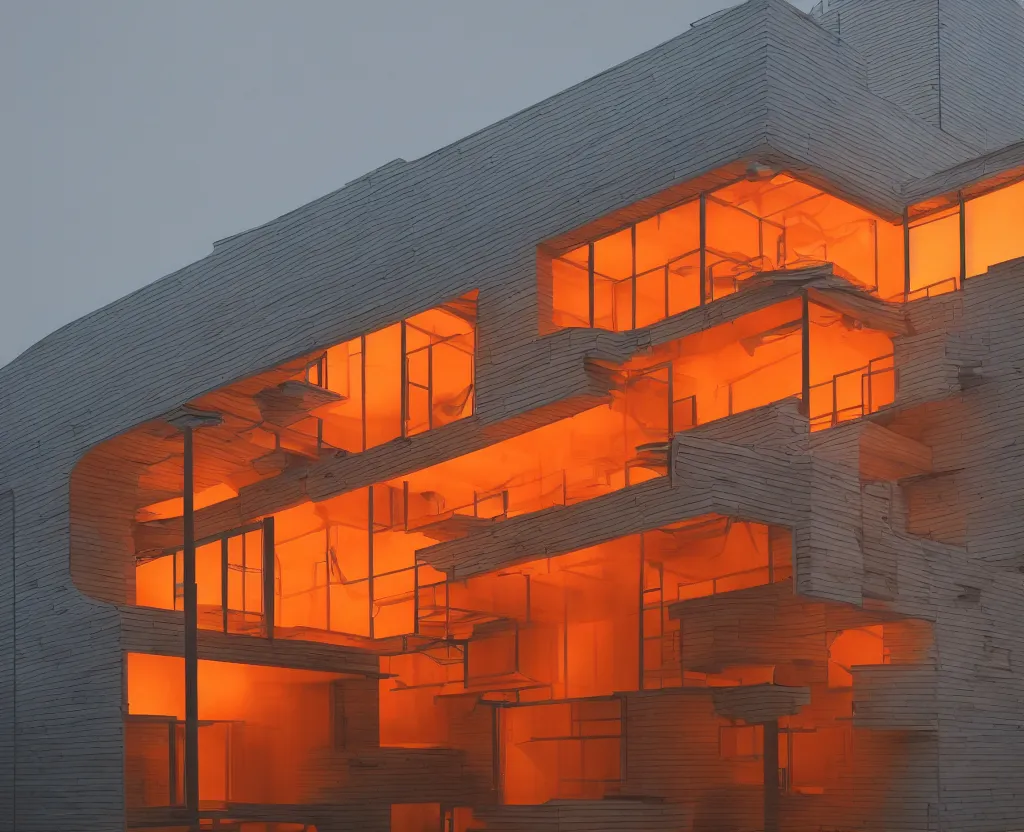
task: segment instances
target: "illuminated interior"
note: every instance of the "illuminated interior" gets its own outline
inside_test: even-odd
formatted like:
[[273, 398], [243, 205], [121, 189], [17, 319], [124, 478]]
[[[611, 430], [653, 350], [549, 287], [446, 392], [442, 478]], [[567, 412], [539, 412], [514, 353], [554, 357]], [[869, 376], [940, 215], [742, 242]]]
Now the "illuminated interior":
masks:
[[886, 299], [903, 294], [903, 229], [783, 173], [770, 178], [738, 181], [551, 259], [553, 322], [556, 327], [592, 327], [620, 331], [642, 327], [736, 292], [750, 278], [761, 272], [832, 263], [837, 273]]
[[[199, 542], [196, 559], [200, 628], [266, 636], [265, 539], [272, 533], [275, 636], [342, 643], [428, 633], [437, 614], [435, 596], [443, 593], [444, 575], [417, 560], [416, 552], [437, 542], [460, 537], [512, 517], [588, 500], [668, 473], [668, 441], [674, 433], [790, 397], [807, 398], [812, 430], [821, 430], [874, 412], [891, 403], [895, 395], [892, 338], [822, 304], [793, 299], [663, 346], [614, 370], [621, 380], [609, 403], [406, 476], [316, 503], [308, 501], [274, 515], [272, 531], [260, 521]], [[136, 554], [135, 604], [166, 609], [183, 609], [181, 547]], [[806, 397], [803, 355], [805, 305], [808, 348]]]
[[[196, 456], [207, 464], [197, 469], [195, 507], [199, 510], [235, 497], [241, 488], [283, 472], [297, 461], [314, 461], [326, 454], [357, 453], [397, 438], [411, 436], [471, 416], [474, 404], [476, 301], [474, 293], [397, 323], [201, 397], [189, 404], [197, 410], [216, 412], [222, 424], [201, 431]], [[143, 437], [139, 430], [121, 440], [131, 453], [130, 445], [164, 445], [164, 457], [147, 466], [138, 488], [157, 498], [141, 504], [135, 518], [143, 522], [181, 517], [184, 505], [180, 494], [181, 458], [167, 457], [167, 444], [177, 432], [169, 426], [151, 425]]]
[[598, 799], [618, 791], [621, 781], [622, 708], [617, 699], [584, 699], [552, 704], [510, 707], [501, 709], [501, 754], [502, 797], [506, 804], [538, 805], [554, 799]]
[[993, 265], [1024, 256], [1024, 242], [1019, 231], [1024, 218], [1024, 180], [963, 201], [962, 211], [959, 205], [928, 211], [915, 211], [910, 226], [910, 300], [943, 294], [959, 287], [962, 280], [982, 275]]
[[716, 516], [709, 516], [629, 536], [568, 554], [508, 566], [487, 574], [440, 586], [425, 635], [431, 636], [420, 653], [384, 658], [382, 668], [395, 677], [381, 682], [381, 736], [398, 745], [443, 743], [437, 700], [462, 696], [467, 689], [483, 694], [490, 701], [516, 704], [602, 697], [618, 692], [679, 685], [678, 627], [669, 614], [669, 606], [683, 599], [721, 595], [745, 588], [783, 581], [792, 576], [791, 538], [787, 530]]
[[[307, 797], [303, 774], [319, 751], [331, 746], [333, 686], [345, 677], [339, 674], [199, 660], [198, 666], [199, 706], [200, 802], [204, 808], [218, 808], [230, 803], [295, 803]], [[127, 657], [126, 781], [130, 807], [176, 806], [184, 803], [184, 659], [130, 652]]]
[[[783, 794], [811, 796], [841, 794], [855, 772], [853, 747], [857, 742], [872, 743], [872, 731], [854, 727], [855, 669], [892, 664], [894, 651], [901, 651], [900, 663], [907, 664], [909, 652], [922, 650], [931, 636], [914, 621], [873, 622], [868, 613], [851, 614], [840, 606], [797, 601], [787, 578], [773, 587], [752, 588], [738, 594], [730, 605], [718, 605], [713, 598], [687, 599], [673, 606], [672, 615], [679, 620], [682, 632], [682, 663], [687, 687], [711, 689], [770, 683], [807, 689], [811, 700], [796, 713], [777, 717], [780, 790]], [[718, 747], [717, 763], [727, 762], [727, 780], [736, 785], [760, 785], [763, 781], [764, 731], [762, 725], [716, 715]], [[719, 638], [711, 650], [699, 635], [714, 631]], [[889, 763], [897, 763], [902, 753], [897, 745], [890, 749]], [[718, 629], [733, 620], [732, 631]], [[760, 612], [747, 619], [755, 608]]]
[[[197, 624], [202, 631], [228, 634], [233, 649], [370, 657], [370, 676], [204, 660], [199, 663], [200, 803], [207, 816], [245, 805], [332, 805], [376, 789], [395, 832], [479, 829], [470, 807], [478, 803], [529, 807], [555, 800], [592, 801], [621, 798], [631, 790], [625, 761], [629, 696], [685, 690], [708, 704], [717, 689], [773, 684], [810, 687], [811, 707], [780, 720], [779, 756], [786, 794], [824, 794], [849, 774], [856, 667], [888, 663], [887, 623], [825, 624], [799, 637], [796, 657], [772, 654], [789, 624], [783, 597], [795, 598], [792, 531], [735, 517], [704, 515], [551, 557], [524, 536], [522, 557], [460, 581], [428, 564], [430, 546], [468, 536], [483, 546], [495, 523], [570, 506], [659, 479], [668, 489], [673, 435], [784, 399], [798, 399], [815, 431], [877, 412], [895, 400], [892, 334], [853, 316], [825, 290], [775, 303], [674, 341], [655, 343], [621, 364], [590, 358], [609, 383], [605, 399], [580, 405], [577, 413], [428, 466], [312, 500], [304, 485], [311, 466], [437, 428], [473, 414], [476, 298], [464, 298], [198, 398], [191, 407], [219, 414], [221, 423], [194, 431], [195, 507], [217, 532], [200, 531], [196, 544]], [[783, 177], [768, 183], [741, 183], [706, 196], [707, 249], [673, 248], [697, 202], [629, 230], [629, 257], [646, 271], [627, 278], [629, 329], [700, 301], [700, 286], [684, 281], [688, 262], [707, 262], [706, 299], [722, 297], [759, 270], [817, 261], [808, 216], [816, 217], [829, 257], [863, 283], [876, 254], [857, 260], [868, 228], [875, 247], [888, 237], [829, 197]], [[176, 426], [153, 421], [97, 447], [72, 475], [73, 573], [89, 586], [123, 586], [103, 599], [161, 611], [159, 627], [184, 610], [183, 505], [184, 444]], [[184, 660], [131, 652], [127, 660], [126, 797], [132, 811], [181, 807], [184, 799]], [[714, 737], [714, 761], [729, 788], [763, 785], [763, 728], [709, 711], [692, 727]], [[727, 612], [751, 593], [765, 593], [779, 613], [757, 633], [736, 632], [736, 644], [701, 646], [700, 623], [720, 603]], [[609, 283], [597, 296], [611, 329], [621, 329], [623, 294]], [[613, 275], [622, 275], [622, 251], [597, 242], [585, 255]], [[644, 288], [657, 269], [668, 281], [664, 296]], [[873, 291], [885, 282], [872, 271]]]

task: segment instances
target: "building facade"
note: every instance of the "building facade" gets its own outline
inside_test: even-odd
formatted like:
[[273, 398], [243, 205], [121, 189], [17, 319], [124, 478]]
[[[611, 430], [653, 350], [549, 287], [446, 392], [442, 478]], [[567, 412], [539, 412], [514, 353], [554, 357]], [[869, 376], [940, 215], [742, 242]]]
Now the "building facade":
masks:
[[0, 823], [4, 829], [468, 832], [903, 831], [998, 832], [1024, 828], [1024, 328], [1024, 8], [1015, 0], [831, 0], [806, 16], [781, 0], [752, 0], [703, 20], [663, 45], [419, 161], [394, 161], [275, 221], [216, 243], [210, 256], [54, 333], [0, 371], [0, 695]]

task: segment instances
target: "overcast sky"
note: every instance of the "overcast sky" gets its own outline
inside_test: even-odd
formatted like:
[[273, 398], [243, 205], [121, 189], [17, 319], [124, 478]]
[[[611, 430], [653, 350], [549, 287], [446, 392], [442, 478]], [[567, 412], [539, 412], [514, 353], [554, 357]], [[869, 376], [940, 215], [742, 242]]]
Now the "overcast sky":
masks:
[[732, 0], [168, 0], [0, 0], [0, 246], [0, 366], [57, 327], [210, 253], [212, 241], [272, 219], [396, 157], [412, 160], [672, 37], [706, 14], [736, 3]]

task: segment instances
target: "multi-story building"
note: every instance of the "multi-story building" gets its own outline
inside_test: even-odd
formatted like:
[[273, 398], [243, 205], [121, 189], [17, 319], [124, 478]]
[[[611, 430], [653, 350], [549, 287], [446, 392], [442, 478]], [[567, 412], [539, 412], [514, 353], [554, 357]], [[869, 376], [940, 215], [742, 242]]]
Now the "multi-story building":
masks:
[[724, 830], [1012, 830], [1024, 826], [1024, 8], [1014, 0], [834, 0], [805, 15], [780, 0], [748, 0], [649, 52], [421, 160], [393, 162], [271, 223], [216, 243], [210, 256], [52, 334], [0, 371], [0, 818], [17, 831], [145, 829], [666, 832]]

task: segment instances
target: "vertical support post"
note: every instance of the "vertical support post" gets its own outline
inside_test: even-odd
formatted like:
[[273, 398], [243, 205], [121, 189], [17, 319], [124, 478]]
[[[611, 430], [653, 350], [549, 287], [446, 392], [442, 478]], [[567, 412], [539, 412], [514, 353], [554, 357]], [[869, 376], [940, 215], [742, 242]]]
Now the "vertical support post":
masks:
[[595, 247], [592, 241], [588, 246], [588, 285], [589, 307], [589, 326], [594, 328], [595, 324]]
[[492, 718], [492, 784], [500, 803], [501, 793], [501, 743], [500, 720], [500, 712], [498, 707], [491, 706]]
[[874, 218], [871, 222], [874, 254], [873, 268], [874, 270], [874, 287], [876, 294], [879, 290], [880, 272], [879, 237], [878, 232], [878, 220]]
[[407, 351], [407, 325], [404, 319], [400, 322], [400, 346], [401, 354], [400, 377], [400, 401], [401, 435], [404, 439], [408, 434], [409, 406], [408, 356]]
[[911, 261], [910, 226], [909, 207], [905, 207], [903, 214], [904, 248], [904, 301], [908, 301], [911, 293]]
[[198, 686], [196, 553], [194, 519], [194, 461], [193, 428], [187, 425], [183, 428], [184, 446], [183, 499], [183, 591], [185, 622], [185, 798], [187, 819], [191, 829], [199, 830]]
[[360, 361], [361, 367], [360, 376], [361, 394], [360, 398], [361, 406], [361, 451], [367, 450], [367, 416], [366, 395], [367, 391], [366, 378], [367, 362], [366, 358], [367, 344], [367, 340], [364, 334], [360, 339]]
[[801, 338], [801, 371], [802, 377], [801, 381], [802, 397], [801, 409], [804, 415], [810, 419], [811, 415], [810, 408], [810, 340], [809, 317], [809, 301], [806, 289], [801, 294], [802, 309]]
[[674, 414], [674, 380], [673, 365], [669, 363], [666, 370], [667, 374], [668, 404], [668, 439], [671, 440], [675, 433]]
[[635, 329], [637, 325], [637, 316], [636, 312], [637, 298], [637, 269], [636, 265], [637, 261], [636, 250], [636, 223], [630, 226], [631, 234], [631, 255], [632, 259], [631, 264], [631, 329]]
[[275, 548], [275, 520], [274, 516], [267, 516], [262, 523], [262, 543], [263, 601], [264, 623], [266, 637], [272, 641], [274, 637], [275, 611], [275, 594], [276, 580], [275, 569], [276, 565]]
[[639, 607], [638, 648], [639, 652], [638, 659], [638, 679], [637, 690], [645, 690], [645, 656], [646, 626], [645, 603], [646, 597], [644, 536], [642, 532], [639, 536], [639, 594], [638, 601]]
[[329, 633], [332, 629], [331, 624], [331, 590], [332, 568], [332, 561], [330, 547], [330, 526], [325, 531], [325, 568], [326, 576], [325, 580], [326, 614], [325, 618], [326, 622], [326, 628]]
[[700, 250], [699, 254], [700, 284], [700, 306], [705, 306], [707, 302], [707, 197], [706, 192], [701, 192], [699, 200], [699, 224]]
[[172, 718], [168, 723], [168, 744], [169, 782], [169, 805], [174, 806], [178, 805], [177, 758], [177, 727], [178, 723], [176, 719]]
[[778, 747], [779, 735], [778, 720], [773, 720], [763, 724], [763, 755], [764, 771], [763, 778], [764, 782], [763, 827], [766, 832], [779, 832], [779, 751]]
[[959, 215], [960, 260], [960, 289], [964, 288], [967, 277], [966, 229], [966, 221], [965, 202], [962, 191], [958, 193]]
[[229, 596], [228, 592], [229, 574], [229, 537], [226, 535], [221, 538], [221, 593], [222, 615], [222, 631], [228, 633], [228, 614]]
[[433, 409], [434, 399], [434, 387], [433, 348], [434, 344], [432, 340], [433, 336], [428, 335], [429, 340], [427, 348], [427, 374], [428, 372], [427, 384], [428, 430], [434, 430], [434, 413]]
[[373, 544], [375, 519], [374, 500], [374, 488], [371, 484], [368, 488], [368, 526], [367, 531], [368, 587], [368, 631], [370, 639], [374, 637], [374, 559]]

